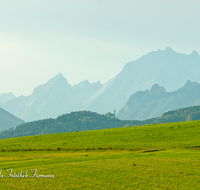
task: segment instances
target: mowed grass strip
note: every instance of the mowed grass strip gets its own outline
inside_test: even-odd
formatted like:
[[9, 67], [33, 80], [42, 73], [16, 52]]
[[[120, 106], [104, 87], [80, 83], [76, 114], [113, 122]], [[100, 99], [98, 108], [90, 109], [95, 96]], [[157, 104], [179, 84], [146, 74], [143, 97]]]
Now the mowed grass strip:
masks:
[[121, 149], [128, 150], [147, 149], [151, 148], [156, 149], [179, 148], [183, 148], [200, 147], [200, 121], [192, 121], [188, 122], [184, 122], [163, 124], [148, 125], [135, 127], [129, 127], [88, 131], [79, 132], [61, 133], [45, 135], [42, 135], [4, 139], [0, 140], [0, 151], [22, 151], [56, 150], [94, 150]]
[[[1, 163], [2, 171], [2, 175], [8, 175], [6, 169], [11, 168], [17, 173], [21, 171], [25, 172], [28, 169], [28, 175], [32, 177], [31, 169], [37, 169], [38, 174], [53, 174], [54, 178], [45, 179], [43, 178], [23, 178], [25, 179], [3, 178], [0, 179], [0, 189], [184, 189], [200, 189], [200, 153], [198, 150], [184, 149], [170, 149], [161, 151], [141, 153], [143, 152], [121, 151], [95, 151], [76, 153], [71, 153], [54, 151], [18, 152], [1, 152], [0, 155], [4, 155], [4, 159]], [[24, 159], [20, 159], [23, 155]], [[14, 158], [13, 160], [9, 158]]]

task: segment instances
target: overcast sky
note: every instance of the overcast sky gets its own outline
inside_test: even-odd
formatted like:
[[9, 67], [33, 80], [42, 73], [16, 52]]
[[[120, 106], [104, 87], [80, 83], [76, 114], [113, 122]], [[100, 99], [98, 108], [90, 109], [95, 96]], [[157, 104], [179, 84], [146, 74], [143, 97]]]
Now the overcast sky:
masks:
[[118, 74], [127, 62], [133, 61], [145, 54], [149, 52], [170, 47], [177, 52], [189, 54], [194, 50], [200, 53], [200, 0], [0, 0], [0, 94], [3, 93], [13, 92], [16, 96], [23, 95], [30, 95], [35, 87], [46, 82], [57, 74], [61, 72], [71, 85], [77, 84], [87, 78], [91, 83], [99, 80], [103, 84]]

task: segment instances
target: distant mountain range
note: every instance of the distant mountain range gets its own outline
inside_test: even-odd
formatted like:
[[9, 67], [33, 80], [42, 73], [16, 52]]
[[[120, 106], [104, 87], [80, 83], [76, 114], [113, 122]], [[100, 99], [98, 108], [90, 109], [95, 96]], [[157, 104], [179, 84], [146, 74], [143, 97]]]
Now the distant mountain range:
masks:
[[91, 84], [86, 80], [72, 87], [64, 77], [61, 73], [60, 73], [50, 80], [45, 84], [41, 85], [34, 89], [33, 93], [29, 96], [25, 97], [26, 96], [21, 96], [17, 98], [11, 100], [1, 105], [4, 109], [25, 120], [29, 121], [47, 118], [56, 117], [59, 115], [80, 109], [81, 104], [94, 94], [95, 92], [99, 90], [102, 85], [100, 82], [93, 83]]
[[193, 82], [200, 82], [200, 56], [195, 50], [189, 55], [178, 53], [174, 51], [170, 48], [166, 48], [165, 50], [159, 50], [151, 52], [132, 62], [127, 63], [124, 67], [122, 71], [115, 77], [103, 85], [99, 91], [91, 97], [88, 101], [83, 104], [82, 109], [84, 109], [98, 112], [99, 113], [105, 113], [114, 109], [118, 111], [123, 107], [130, 96], [135, 92], [142, 90], [150, 89], [156, 83], [160, 85], [165, 87], [167, 91], [172, 91], [176, 90], [181, 87], [189, 80]]
[[157, 84], [153, 85], [151, 89], [149, 90], [143, 91], [139, 91], [135, 93], [131, 96], [130, 97], [124, 107], [119, 111], [117, 115], [119, 119], [132, 120], [142, 120], [160, 116], [165, 112], [172, 110], [175, 110], [180, 108], [187, 107], [195, 105], [200, 105], [200, 84], [196, 82], [192, 82], [188, 80], [186, 84], [181, 88], [175, 91], [171, 92], [166, 92], [165, 88], [160, 86]]
[[[180, 88], [189, 80], [193, 82], [200, 82], [200, 55], [195, 51], [188, 55], [175, 52], [171, 48], [167, 48], [164, 50], [159, 50], [151, 52], [132, 62], [127, 63], [118, 75], [103, 85], [99, 82], [94, 83], [90, 83], [86, 80], [74, 86], [71, 86], [61, 73], [57, 75], [45, 84], [37, 87], [29, 97], [21, 96], [2, 103], [0, 106], [14, 115], [27, 121], [56, 117], [59, 115], [79, 110], [89, 110], [95, 112], [102, 113], [113, 112], [114, 108], [117, 112], [124, 106], [131, 95], [138, 91], [149, 89], [155, 84], [158, 84], [165, 87], [168, 92], [176, 90]], [[151, 117], [152, 116], [147, 114], [139, 118]], [[182, 107], [185, 106], [178, 104]], [[158, 113], [162, 113], [159, 110]]]
[[24, 123], [26, 122], [18, 118], [6, 111], [1, 108], [0, 109], [0, 131], [6, 130], [10, 128], [14, 128], [18, 125], [19, 125], [23, 123]]
[[2, 93], [0, 96], [0, 104], [4, 103], [13, 99], [17, 97], [12, 93], [11, 92], [9, 93]]

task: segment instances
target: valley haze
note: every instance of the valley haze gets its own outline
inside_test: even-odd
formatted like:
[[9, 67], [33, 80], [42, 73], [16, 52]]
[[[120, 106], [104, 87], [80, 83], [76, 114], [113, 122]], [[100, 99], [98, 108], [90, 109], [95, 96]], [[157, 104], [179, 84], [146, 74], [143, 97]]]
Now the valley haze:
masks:
[[[200, 56], [197, 51], [194, 51], [190, 54], [177, 53], [172, 48], [168, 47], [163, 50], [158, 49], [157, 51], [153, 51], [145, 55], [134, 61], [127, 63], [124, 67], [121, 72], [104, 84], [97, 82], [91, 83], [87, 80], [82, 81], [77, 85], [71, 86], [65, 77], [60, 73], [51, 79], [46, 83], [35, 88], [30, 96], [21, 96], [0, 104], [2, 108], [16, 116], [26, 121], [29, 121], [54, 117], [59, 115], [79, 110], [88, 110], [102, 114], [116, 110], [117, 112], [124, 106], [131, 95], [138, 91], [150, 89], [153, 85], [157, 84], [164, 87], [167, 92], [175, 91], [184, 86], [188, 80], [192, 82], [200, 83], [200, 77], [199, 73], [200, 69]], [[176, 109], [180, 108], [181, 104], [175, 108]]]
[[177, 52], [189, 54], [194, 50], [200, 53], [200, 27], [199, 23], [200, 13], [199, 9], [200, 5], [200, 1], [196, 0], [177, 0], [173, 1], [165, 0], [144, 0], [140, 1], [128, 0], [65, 0], [30, 0], [4, 1], [2, 0], [0, 8], [0, 21], [1, 25], [0, 36], [0, 82], [1, 80], [0, 94], [11, 92], [17, 96], [23, 95], [28, 96], [32, 94], [34, 88], [44, 83], [57, 74], [61, 72], [72, 86], [86, 79], [92, 83], [99, 80], [103, 85], [110, 79], [115, 77], [122, 69], [125, 63], [129, 61], [135, 60], [151, 51], [167, 47], [171, 47]]
[[[0, 166], [0, 189], [61, 189], [65, 188], [74, 189], [164, 189], [200, 189], [200, 140], [200, 28], [200, 0], [67, 0], [1, 0], [0, 7], [0, 82]], [[50, 179], [28, 179], [29, 171], [40, 177], [53, 177]]]

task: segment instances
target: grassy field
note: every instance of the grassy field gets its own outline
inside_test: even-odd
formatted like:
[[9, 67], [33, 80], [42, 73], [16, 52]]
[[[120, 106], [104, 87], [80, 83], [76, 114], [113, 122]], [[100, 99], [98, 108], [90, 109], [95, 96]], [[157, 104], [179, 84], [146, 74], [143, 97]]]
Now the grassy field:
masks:
[[[182, 189], [200, 189], [200, 121], [187, 122], [164, 124], [150, 125], [142, 126], [81, 132], [65, 133], [27, 137], [21, 137], [17, 138], [0, 140], [0, 170], [2, 170], [0, 176], [0, 189]], [[20, 171], [22, 176], [27, 172], [26, 178], [14, 178]], [[49, 175], [53, 178], [37, 178], [38, 175]], [[37, 174], [33, 177], [35, 170], [32, 169], [37, 169]], [[13, 169], [11, 174], [9, 169]], [[13, 178], [7, 176], [13, 175]]]

